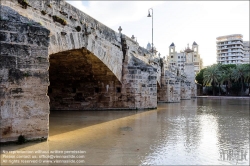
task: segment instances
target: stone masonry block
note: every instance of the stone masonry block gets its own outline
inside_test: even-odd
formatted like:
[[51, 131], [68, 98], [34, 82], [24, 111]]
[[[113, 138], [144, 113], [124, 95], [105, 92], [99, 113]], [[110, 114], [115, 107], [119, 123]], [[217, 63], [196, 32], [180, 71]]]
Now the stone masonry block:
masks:
[[0, 55], [8, 56], [12, 56], [25, 57], [30, 55], [30, 46], [28, 45], [21, 45], [9, 43], [2, 43], [1, 41], [0, 45], [1, 49], [0, 50]]

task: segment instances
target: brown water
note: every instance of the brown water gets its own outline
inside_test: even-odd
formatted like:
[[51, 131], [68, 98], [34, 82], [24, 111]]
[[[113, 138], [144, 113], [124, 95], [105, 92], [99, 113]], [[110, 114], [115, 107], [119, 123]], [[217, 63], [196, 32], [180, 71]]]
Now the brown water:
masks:
[[[216, 99], [193, 99], [191, 100], [184, 100], [179, 103], [159, 104], [157, 110], [143, 111], [51, 111], [50, 118], [50, 136], [48, 142], [32, 143], [27, 143], [23, 145], [10, 145], [1, 147], [1, 153], [5, 150], [35, 151], [38, 150], [51, 151], [58, 150], [62, 151], [75, 150], [82, 150], [79, 160], [84, 163], [80, 165], [184, 165], [237, 165], [249, 165], [249, 100], [228, 99], [224, 100]], [[4, 154], [1, 154], [2, 160]], [[73, 164], [64, 164], [67, 165], [75, 165]], [[62, 166], [62, 163], [57, 164]]]

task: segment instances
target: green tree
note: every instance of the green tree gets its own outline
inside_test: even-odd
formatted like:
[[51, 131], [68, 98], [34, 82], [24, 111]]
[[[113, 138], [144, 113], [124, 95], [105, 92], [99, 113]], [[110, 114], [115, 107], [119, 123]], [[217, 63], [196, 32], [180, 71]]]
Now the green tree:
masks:
[[241, 64], [242, 65], [237, 65], [235, 69], [233, 70], [232, 77], [235, 81], [239, 81], [241, 84], [241, 89], [240, 94], [243, 95], [244, 93], [243, 87], [244, 83], [244, 77], [248, 76], [247, 75], [247, 65]]
[[232, 80], [233, 82], [232, 77], [232, 75], [234, 68], [228, 68], [223, 65], [221, 67], [222, 70], [219, 71], [221, 71], [221, 75], [219, 79], [219, 91], [220, 89], [220, 85], [225, 84], [226, 86], [226, 95], [228, 95], [229, 90], [232, 86]]
[[244, 82], [248, 84], [248, 94], [250, 97], [250, 64], [244, 64], [246, 69], [245, 73], [245, 77]]
[[204, 77], [203, 79], [203, 74], [206, 69], [206, 68], [202, 69], [201, 69], [199, 73], [196, 75], [195, 79], [197, 82], [198, 83], [202, 85], [203, 87], [203, 81]]
[[215, 87], [217, 83], [219, 83], [221, 75], [221, 71], [219, 70], [218, 65], [214, 64], [214, 65], [207, 67], [203, 74], [203, 78], [204, 78], [203, 80], [205, 85], [212, 85], [213, 93], [214, 96], [215, 94]]
[[227, 71], [231, 68], [235, 69], [236, 68], [236, 64], [225, 64], [221, 65], [221, 70]]

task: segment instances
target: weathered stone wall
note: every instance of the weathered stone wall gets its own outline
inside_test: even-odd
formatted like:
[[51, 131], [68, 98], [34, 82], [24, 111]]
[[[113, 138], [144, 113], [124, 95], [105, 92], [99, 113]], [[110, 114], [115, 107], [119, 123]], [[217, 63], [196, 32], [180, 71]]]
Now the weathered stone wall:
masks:
[[179, 80], [175, 80], [174, 85], [174, 95], [173, 102], [180, 102], [181, 97], [180, 92], [180, 81]]
[[164, 77], [166, 76], [161, 76], [161, 87], [158, 86], [157, 89], [158, 87], [157, 92], [157, 102], [167, 102], [168, 100], [168, 92], [169, 94], [168, 89], [168, 80]]
[[1, 6], [0, 35], [0, 104], [1, 108], [0, 123], [0, 134], [1, 142], [17, 140], [16, 139], [19, 135], [24, 134], [28, 137], [32, 136], [33, 138], [40, 137], [47, 137], [48, 133], [49, 98], [46, 94], [49, 83], [48, 72], [49, 63], [48, 62], [49, 30], [43, 27], [39, 24], [20, 15], [9, 7]]
[[127, 106], [137, 109], [150, 108], [156, 108], [157, 106], [157, 80], [156, 69], [151, 66], [146, 64], [142, 61], [132, 56], [129, 60], [128, 64], [125, 63], [124, 66], [123, 88], [124, 89], [123, 93], [125, 93], [124, 97], [127, 98]]
[[195, 83], [195, 79], [194, 64], [192, 63], [185, 63], [185, 66], [184, 71], [187, 75], [187, 79], [190, 83], [191, 93], [191, 97], [196, 97], [197, 95], [197, 87]]
[[[96, 56], [112, 71], [120, 82], [122, 78], [122, 63], [123, 55], [121, 50], [120, 35], [111, 29], [79, 10], [62, 0], [45, 0], [41, 1], [27, 0], [28, 5], [25, 9], [25, 6], [18, 2], [18, 0], [1, 0], [1, 5], [9, 6], [16, 11], [21, 15], [41, 24], [44, 27], [50, 30], [50, 40], [48, 53], [49, 55], [65, 51], [76, 49], [85, 48], [90, 51]], [[23, 0], [19, 1], [23, 3]]]
[[174, 73], [170, 71], [165, 71], [165, 76], [162, 76], [161, 79], [161, 86], [159, 90], [158, 91], [158, 102], [180, 102], [181, 97], [180, 96], [181, 93], [180, 88], [180, 81], [179, 81]]
[[[161, 86], [159, 86], [157, 90], [158, 102], [180, 102], [180, 100], [189, 99], [191, 99], [191, 82], [188, 80], [192, 80], [192, 78], [187, 78], [187, 74], [182, 72], [179, 72], [177, 67], [170, 65], [168, 65], [166, 61], [163, 59], [161, 59], [161, 73], [162, 75], [160, 81], [161, 79]], [[190, 70], [192, 69], [192, 65], [191, 64]]]
[[123, 65], [123, 75], [122, 86], [123, 84], [122, 91], [123, 95], [122, 99], [126, 105], [125, 106], [135, 109], [152, 108], [157, 108], [157, 72], [156, 74], [157, 69], [150, 65], [149, 65], [147, 57], [150, 56], [148, 52], [137, 44], [136, 42], [122, 34], [123, 47], [127, 48], [125, 51], [125, 57]]
[[182, 100], [185, 99], [191, 99], [191, 91], [190, 82], [186, 81], [181, 81], [181, 95], [180, 96]]

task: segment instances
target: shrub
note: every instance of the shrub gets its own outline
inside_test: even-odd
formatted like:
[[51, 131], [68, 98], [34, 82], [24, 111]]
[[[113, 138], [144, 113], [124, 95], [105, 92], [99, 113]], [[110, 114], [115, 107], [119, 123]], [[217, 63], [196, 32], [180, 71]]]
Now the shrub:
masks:
[[67, 25], [67, 24], [66, 20], [63, 19], [55, 15], [53, 15], [53, 20], [56, 22], [58, 22], [62, 24], [63, 25]]

